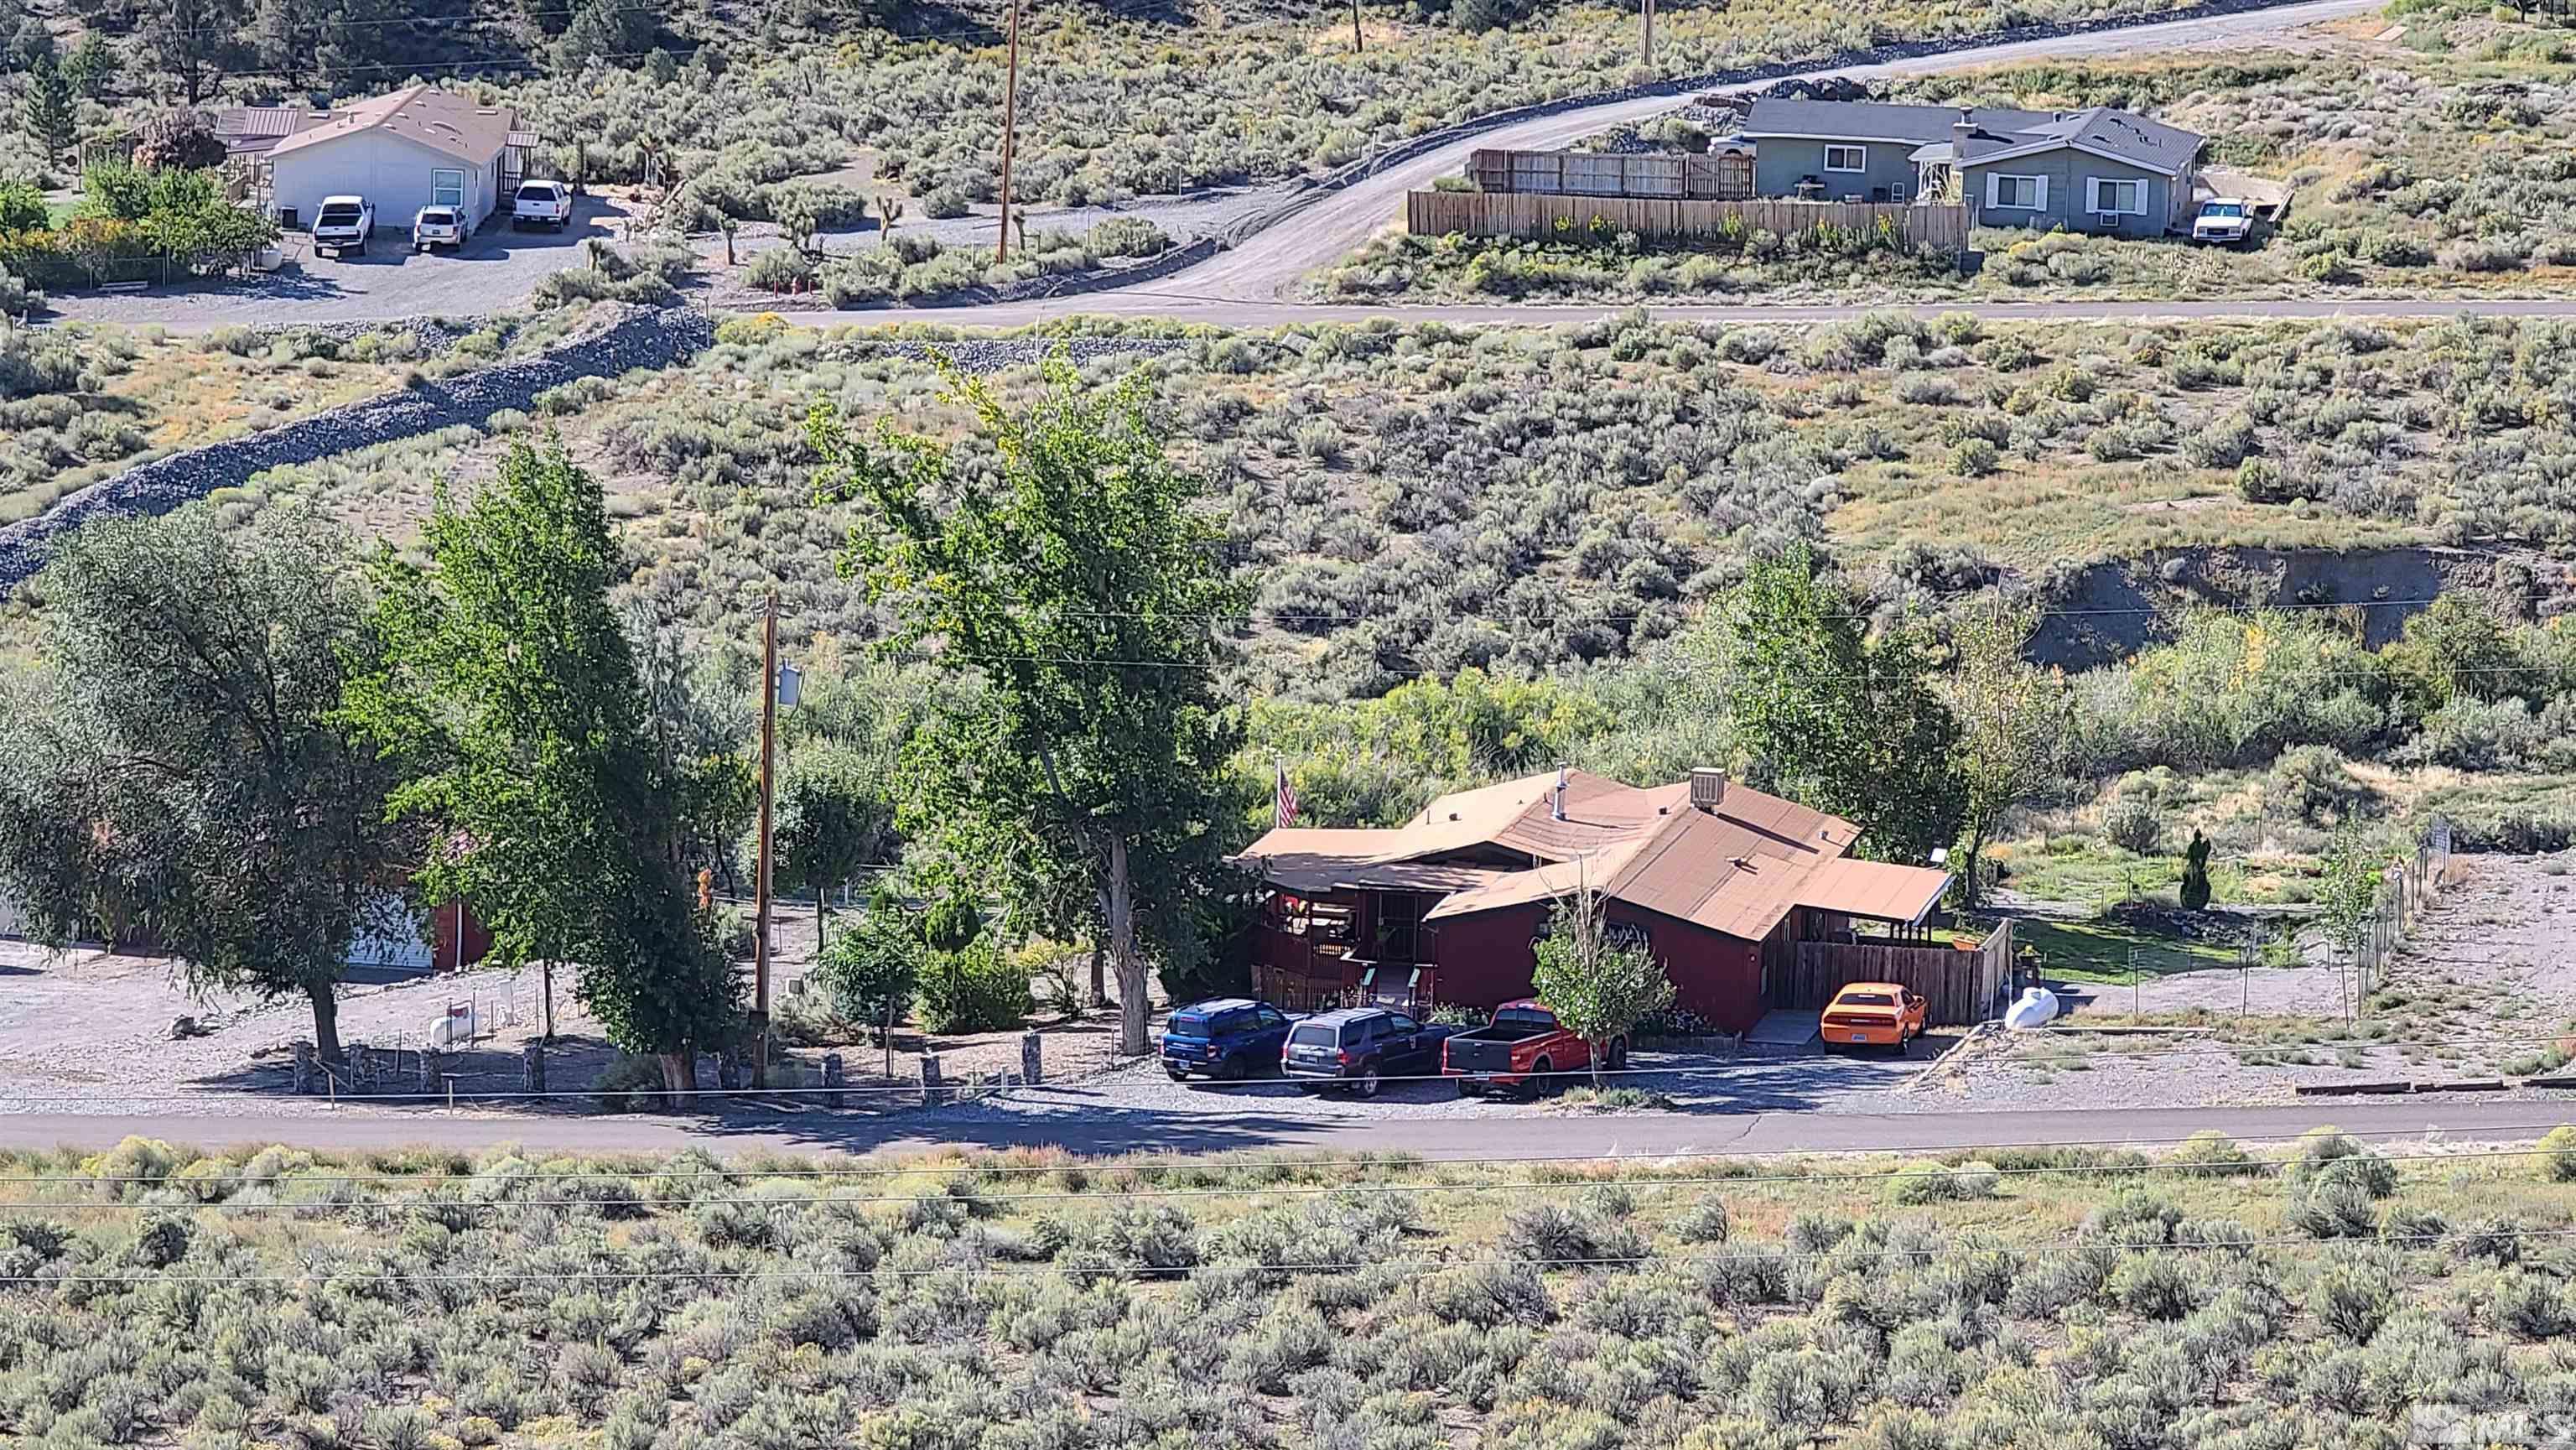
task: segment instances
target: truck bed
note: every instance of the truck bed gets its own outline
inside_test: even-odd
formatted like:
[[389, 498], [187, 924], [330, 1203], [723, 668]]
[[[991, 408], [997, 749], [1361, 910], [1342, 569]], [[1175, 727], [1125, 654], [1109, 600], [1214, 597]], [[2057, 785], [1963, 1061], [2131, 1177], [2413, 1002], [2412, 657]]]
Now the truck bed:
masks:
[[1496, 1029], [1486, 1028], [1449, 1037], [1446, 1046], [1446, 1064], [1450, 1070], [1471, 1073], [1506, 1073], [1513, 1070], [1513, 1049], [1519, 1044], [1535, 1042], [1555, 1034], [1543, 1031], [1530, 1032], [1511, 1030], [1505, 1035], [1496, 1035]]

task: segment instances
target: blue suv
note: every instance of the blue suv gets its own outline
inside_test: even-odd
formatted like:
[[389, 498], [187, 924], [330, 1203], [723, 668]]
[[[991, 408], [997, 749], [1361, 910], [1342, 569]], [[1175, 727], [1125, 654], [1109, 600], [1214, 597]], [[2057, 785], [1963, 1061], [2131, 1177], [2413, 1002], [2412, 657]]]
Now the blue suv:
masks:
[[1175, 1082], [1196, 1073], [1226, 1081], [1275, 1071], [1292, 1022], [1286, 1014], [1269, 1004], [1244, 998], [1221, 998], [1185, 1005], [1172, 1013], [1160, 1043], [1163, 1068]]

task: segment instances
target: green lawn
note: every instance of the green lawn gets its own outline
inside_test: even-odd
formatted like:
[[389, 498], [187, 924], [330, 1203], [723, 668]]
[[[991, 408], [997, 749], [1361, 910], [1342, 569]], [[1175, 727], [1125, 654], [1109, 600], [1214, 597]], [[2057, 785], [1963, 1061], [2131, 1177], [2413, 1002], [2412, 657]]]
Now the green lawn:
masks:
[[2037, 953], [2039, 972], [2049, 977], [2081, 982], [2120, 984], [2129, 982], [2133, 971], [2142, 978], [2234, 966], [2238, 957], [2232, 948], [2156, 935], [2111, 921], [2070, 922], [2024, 920], [2015, 922], [2015, 946]]

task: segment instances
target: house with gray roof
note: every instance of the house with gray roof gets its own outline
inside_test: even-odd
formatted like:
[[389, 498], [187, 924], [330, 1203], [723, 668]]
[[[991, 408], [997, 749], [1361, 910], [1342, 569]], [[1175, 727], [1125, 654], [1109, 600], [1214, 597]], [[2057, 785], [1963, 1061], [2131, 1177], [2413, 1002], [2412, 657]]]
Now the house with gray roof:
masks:
[[1755, 191], [1760, 196], [1889, 203], [1949, 200], [1965, 204], [1975, 226], [2019, 226], [2132, 236], [2155, 236], [2190, 222], [2200, 135], [2108, 106], [2068, 112], [1763, 98], [1751, 106], [1740, 132], [1755, 148]]

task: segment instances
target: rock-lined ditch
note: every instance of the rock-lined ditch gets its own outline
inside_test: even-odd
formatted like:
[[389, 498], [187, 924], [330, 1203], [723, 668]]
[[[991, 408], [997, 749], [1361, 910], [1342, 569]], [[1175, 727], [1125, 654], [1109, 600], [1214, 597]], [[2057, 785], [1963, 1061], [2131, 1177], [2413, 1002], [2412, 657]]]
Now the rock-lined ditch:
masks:
[[102, 516], [159, 516], [225, 487], [241, 487], [265, 469], [301, 464], [462, 424], [477, 424], [504, 409], [529, 410], [538, 394], [585, 376], [613, 376], [635, 368], [661, 368], [690, 359], [714, 342], [710, 318], [689, 308], [619, 309], [606, 324], [541, 356], [413, 386], [253, 434], [163, 457], [75, 492], [46, 513], [0, 530], [0, 590], [13, 587], [40, 570], [53, 539]]

